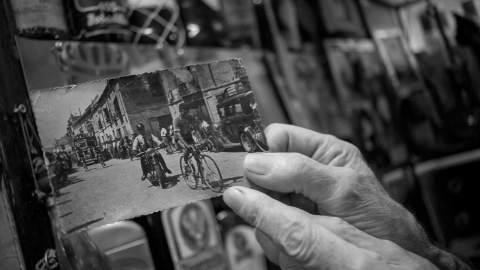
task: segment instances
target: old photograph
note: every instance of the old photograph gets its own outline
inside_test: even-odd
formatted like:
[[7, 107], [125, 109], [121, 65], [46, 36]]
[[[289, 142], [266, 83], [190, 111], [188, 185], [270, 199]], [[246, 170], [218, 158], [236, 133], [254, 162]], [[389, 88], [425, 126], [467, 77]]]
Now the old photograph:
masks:
[[226, 188], [236, 185], [246, 185], [243, 176], [242, 164], [247, 152], [268, 151], [265, 137], [256, 101], [245, 69], [240, 58], [117, 78], [58, 88], [40, 90], [31, 92], [32, 104], [50, 175], [55, 190], [62, 228], [69, 233], [143, 215], [221, 195]]

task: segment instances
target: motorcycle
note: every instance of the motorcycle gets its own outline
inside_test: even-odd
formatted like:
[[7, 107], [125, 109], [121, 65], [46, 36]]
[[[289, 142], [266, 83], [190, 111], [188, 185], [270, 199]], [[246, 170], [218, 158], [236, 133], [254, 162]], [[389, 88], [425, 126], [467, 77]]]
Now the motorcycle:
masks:
[[141, 159], [145, 157], [145, 165], [148, 169], [149, 173], [148, 174], [148, 178], [152, 185], [157, 186], [160, 184], [164, 190], [167, 186], [166, 182], [167, 178], [165, 173], [159, 162], [155, 157], [155, 154], [156, 156], [158, 150], [162, 149], [162, 147], [158, 147], [154, 149], [152, 148], [148, 148], [145, 152], [141, 152], [135, 156]]
[[259, 118], [253, 120], [254, 124], [254, 127], [253, 127], [249, 125], [244, 128], [244, 131], [242, 135], [245, 134], [241, 139], [242, 139], [242, 143], [247, 143], [243, 140], [248, 140], [251, 147], [249, 148], [248, 148], [250, 153], [254, 152], [257, 148], [264, 152], [268, 152], [268, 147], [266, 137], [262, 126]]

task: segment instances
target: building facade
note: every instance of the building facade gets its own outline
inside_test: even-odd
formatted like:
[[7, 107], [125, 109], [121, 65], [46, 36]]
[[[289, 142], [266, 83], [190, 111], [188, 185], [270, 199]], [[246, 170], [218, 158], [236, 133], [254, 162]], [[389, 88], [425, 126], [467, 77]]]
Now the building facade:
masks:
[[171, 123], [172, 119], [165, 94], [159, 86], [161, 80], [156, 72], [139, 75], [131, 76], [108, 80], [106, 88], [101, 95], [96, 97], [76, 122], [71, 125], [71, 131], [73, 135], [90, 133], [94, 135], [99, 143], [108, 142], [119, 138], [130, 137], [136, 132], [136, 126], [141, 123], [145, 126], [147, 133], [151, 132], [159, 137], [161, 123]]
[[54, 145], [53, 143], [54, 149], [54, 151], [57, 152], [63, 151], [70, 152], [72, 151], [72, 146], [67, 136], [64, 136], [58, 139], [54, 139]]
[[250, 86], [247, 75], [239, 60], [233, 59], [233, 60], [214, 62], [205, 64], [190, 66], [183, 69], [174, 69], [161, 71], [161, 77], [164, 78], [163, 82], [168, 98], [170, 111], [173, 118], [179, 115], [178, 107], [180, 103], [185, 103], [189, 105], [190, 109], [190, 115], [197, 117], [202, 120], [206, 120], [211, 124], [218, 124], [221, 120], [221, 116], [217, 107], [219, 100], [221, 100], [227, 92], [231, 94], [250, 91]]

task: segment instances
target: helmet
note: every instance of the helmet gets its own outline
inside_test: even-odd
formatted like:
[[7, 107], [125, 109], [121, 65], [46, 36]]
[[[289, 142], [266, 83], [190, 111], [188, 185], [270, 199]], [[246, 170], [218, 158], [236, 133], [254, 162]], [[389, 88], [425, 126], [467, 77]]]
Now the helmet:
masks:
[[138, 124], [136, 127], [137, 131], [141, 132], [139, 131], [145, 131], [145, 128], [143, 124]]

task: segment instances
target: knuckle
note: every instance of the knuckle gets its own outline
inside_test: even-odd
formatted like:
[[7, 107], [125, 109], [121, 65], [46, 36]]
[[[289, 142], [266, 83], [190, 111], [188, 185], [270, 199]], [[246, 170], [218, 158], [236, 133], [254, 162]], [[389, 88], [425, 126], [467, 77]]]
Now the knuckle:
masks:
[[240, 211], [242, 214], [242, 218], [243, 218], [254, 227], [259, 227], [261, 224], [263, 217], [264, 216], [268, 214], [265, 211], [264, 202], [259, 198], [251, 198], [250, 200], [251, 202], [243, 205]]
[[283, 168], [289, 168], [289, 170], [298, 173], [303, 173], [306, 169], [306, 163], [303, 155], [302, 155], [298, 153], [291, 153], [282, 160], [279, 165]]
[[331, 224], [332, 228], [333, 226], [338, 227], [343, 227], [347, 225], [348, 223], [342, 219], [338, 217], [328, 217], [328, 222]]
[[308, 262], [312, 260], [314, 255], [312, 245], [311, 230], [311, 222], [292, 221], [288, 226], [283, 226], [283, 230], [279, 230], [278, 239], [278, 244], [283, 248], [286, 255], [295, 259], [302, 262]]
[[361, 200], [362, 196], [364, 196], [364, 190], [362, 178], [354, 169], [343, 168], [340, 177], [343, 181], [338, 181], [338, 185], [334, 191], [334, 194], [346, 200], [351, 202], [353, 201], [357, 201]]

